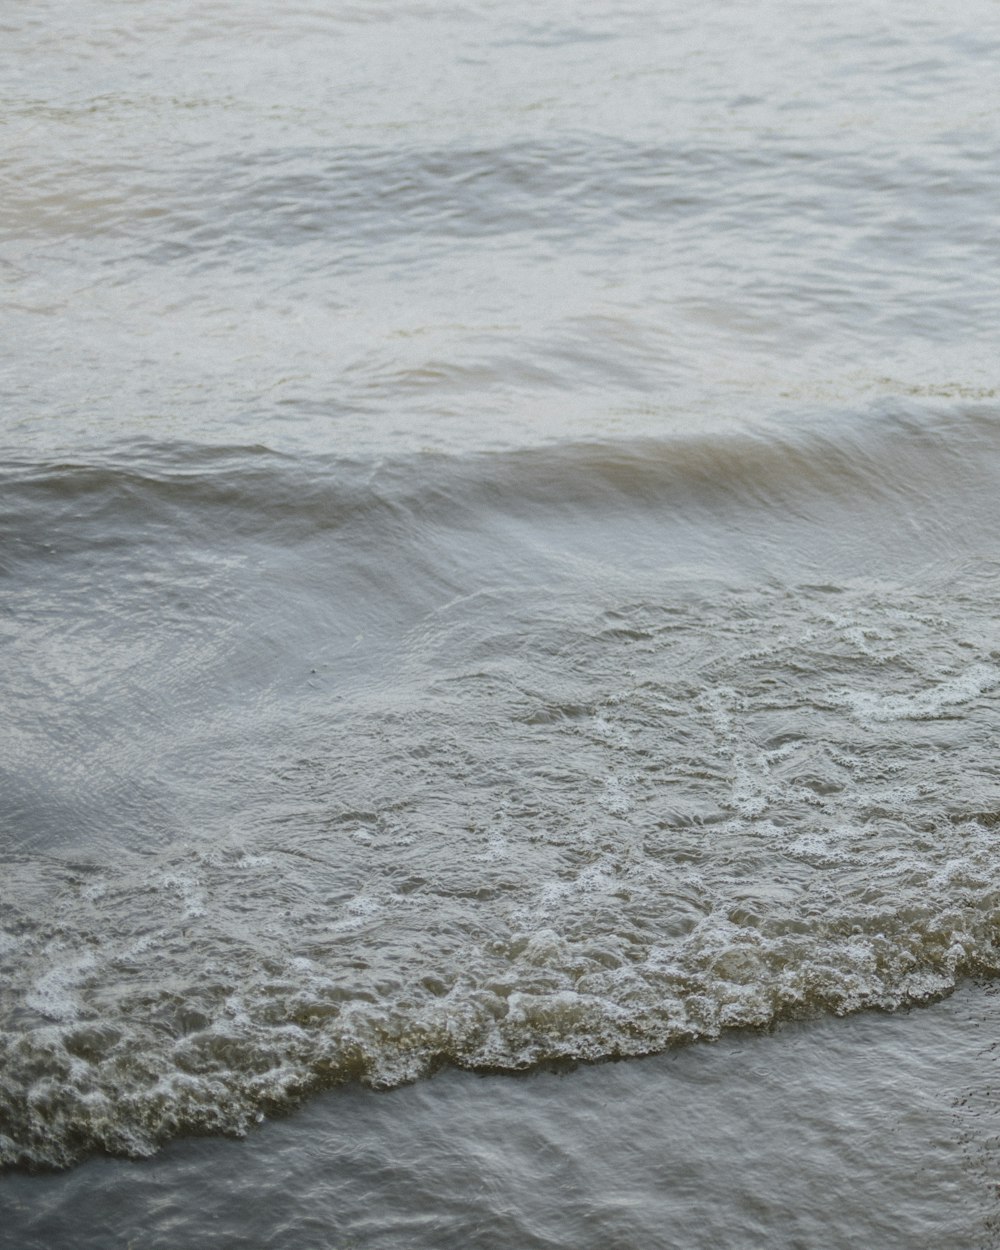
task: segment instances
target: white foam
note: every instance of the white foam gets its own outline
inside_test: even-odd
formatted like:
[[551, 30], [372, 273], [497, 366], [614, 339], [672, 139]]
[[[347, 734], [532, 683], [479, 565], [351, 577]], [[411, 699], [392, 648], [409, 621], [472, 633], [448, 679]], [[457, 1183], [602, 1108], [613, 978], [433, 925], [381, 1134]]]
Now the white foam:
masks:
[[[540, 891], [540, 902], [543, 907], [549, 908], [573, 893], [573, 884], [567, 881], [553, 880], [543, 884]], [[522, 909], [525, 915], [530, 915], [530, 910]]]
[[275, 867], [275, 862], [270, 856], [245, 853], [232, 863], [234, 868], [248, 870], [269, 869]]
[[591, 731], [597, 737], [611, 745], [621, 747], [627, 747], [631, 741], [631, 737], [627, 731], [619, 725], [613, 724], [602, 716], [597, 715], [590, 722]]
[[942, 681], [913, 695], [884, 695], [872, 692], [843, 690], [836, 693], [837, 701], [846, 706], [862, 722], [888, 722], [902, 720], [926, 720], [941, 717], [950, 709], [967, 703], [1000, 684], [1000, 671], [993, 665], [975, 664], [960, 674]]
[[349, 930], [360, 927], [367, 920], [382, 910], [384, 906], [382, 901], [369, 894], [359, 894], [347, 902], [344, 915], [329, 926], [331, 930], [338, 931]]
[[752, 765], [740, 758], [735, 762], [732, 795], [732, 802], [738, 812], [747, 819], [752, 819], [763, 814], [770, 802], [773, 788], [766, 760], [760, 756]]
[[[68, 1022], [78, 1019], [83, 1011], [77, 992], [96, 964], [94, 957], [88, 953], [57, 964], [39, 977], [27, 992], [24, 1001], [28, 1007], [51, 1020], [61, 1022]], [[49, 952], [56, 956], [62, 953], [58, 947]]]
[[633, 807], [632, 801], [626, 790], [627, 780], [619, 776], [613, 775], [606, 779], [598, 801], [610, 814], [619, 816], [627, 814]]
[[161, 880], [160, 884], [164, 887], [176, 891], [180, 897], [183, 910], [180, 916], [184, 919], [198, 918], [205, 915], [205, 901], [203, 892], [198, 883], [191, 877], [185, 874], [177, 873], [165, 875]]
[[825, 837], [817, 833], [805, 833], [787, 846], [786, 851], [791, 855], [802, 858], [817, 864], [832, 865], [845, 863], [849, 859], [830, 837]]
[[486, 849], [480, 858], [487, 862], [492, 862], [507, 859], [509, 855], [509, 843], [503, 835], [498, 833], [492, 833], [489, 838]]

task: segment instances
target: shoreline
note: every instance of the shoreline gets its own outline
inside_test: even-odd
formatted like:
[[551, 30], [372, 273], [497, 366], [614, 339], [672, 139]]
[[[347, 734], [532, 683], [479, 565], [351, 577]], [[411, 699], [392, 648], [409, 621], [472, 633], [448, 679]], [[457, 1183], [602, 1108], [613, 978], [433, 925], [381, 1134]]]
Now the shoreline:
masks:
[[427, 1080], [385, 1092], [345, 1086], [314, 1097], [296, 1113], [267, 1123], [246, 1139], [181, 1138], [145, 1162], [94, 1158], [63, 1174], [7, 1173], [0, 1181], [10, 1234], [21, 1250], [84, 1250], [119, 1242], [140, 1249], [283, 1244], [334, 1250], [441, 1250], [508, 1245], [586, 1249], [758, 1245], [839, 1249], [861, 1244], [962, 1250], [999, 1245], [1000, 1206], [995, 1189], [1000, 1097], [995, 1095], [1000, 990], [989, 982], [966, 982], [947, 998], [892, 1014], [872, 1013], [785, 1023], [772, 1033], [731, 1033], [710, 1044], [681, 1047], [656, 1056], [509, 1076], [446, 1070]]

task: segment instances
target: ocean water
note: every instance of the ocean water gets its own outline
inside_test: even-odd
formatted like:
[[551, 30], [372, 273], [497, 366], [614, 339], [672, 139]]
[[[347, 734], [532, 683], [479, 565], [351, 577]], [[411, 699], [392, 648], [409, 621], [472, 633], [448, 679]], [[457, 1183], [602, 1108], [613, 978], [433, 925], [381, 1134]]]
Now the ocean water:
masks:
[[0, 1240], [19, 1247], [589, 1247], [977, 1247], [998, 1244], [995, 979], [1000, 975], [1000, 549], [999, 277], [1000, 7], [789, 3], [476, 3], [37, 0], [0, 18], [0, 325], [0, 627], [4, 722], [0, 746]]

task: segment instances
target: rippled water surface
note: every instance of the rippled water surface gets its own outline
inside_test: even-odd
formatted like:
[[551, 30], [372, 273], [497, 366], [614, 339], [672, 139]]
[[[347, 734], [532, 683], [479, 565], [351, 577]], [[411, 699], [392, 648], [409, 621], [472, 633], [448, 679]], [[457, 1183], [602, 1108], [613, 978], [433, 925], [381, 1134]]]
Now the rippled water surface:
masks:
[[[1000, 919], [1000, 774], [995, 751], [1000, 673], [1000, 409], [996, 366], [1000, 8], [975, 0], [953, 16], [933, 5], [672, 4], [183, 3], [14, 5], [2, 18], [0, 604], [5, 720], [0, 749], [0, 1152], [14, 1245], [106, 1245], [109, 1226], [134, 1228], [135, 1246], [246, 1245], [247, 1176], [269, 1210], [254, 1234], [272, 1246], [991, 1246], [990, 1071]], [[897, 1125], [906, 1167], [891, 1159], [886, 1126]]]

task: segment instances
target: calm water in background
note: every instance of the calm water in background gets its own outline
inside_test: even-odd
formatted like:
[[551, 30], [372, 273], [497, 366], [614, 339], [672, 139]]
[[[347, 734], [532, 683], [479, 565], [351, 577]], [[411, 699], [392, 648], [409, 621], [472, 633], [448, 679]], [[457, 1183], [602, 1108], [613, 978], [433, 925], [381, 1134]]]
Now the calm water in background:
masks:
[[0, 1155], [5, 1163], [72, 1170], [0, 1180], [12, 1246], [272, 1246], [968, 1246], [993, 1244], [995, 974], [1000, 973], [1000, 778], [995, 749], [1000, 668], [1000, 414], [996, 386], [1000, 6], [975, 0], [954, 17], [931, 5], [738, 5], [181, 3], [9, 7], [0, 27], [3, 350], [0, 480], [3, 669]]

